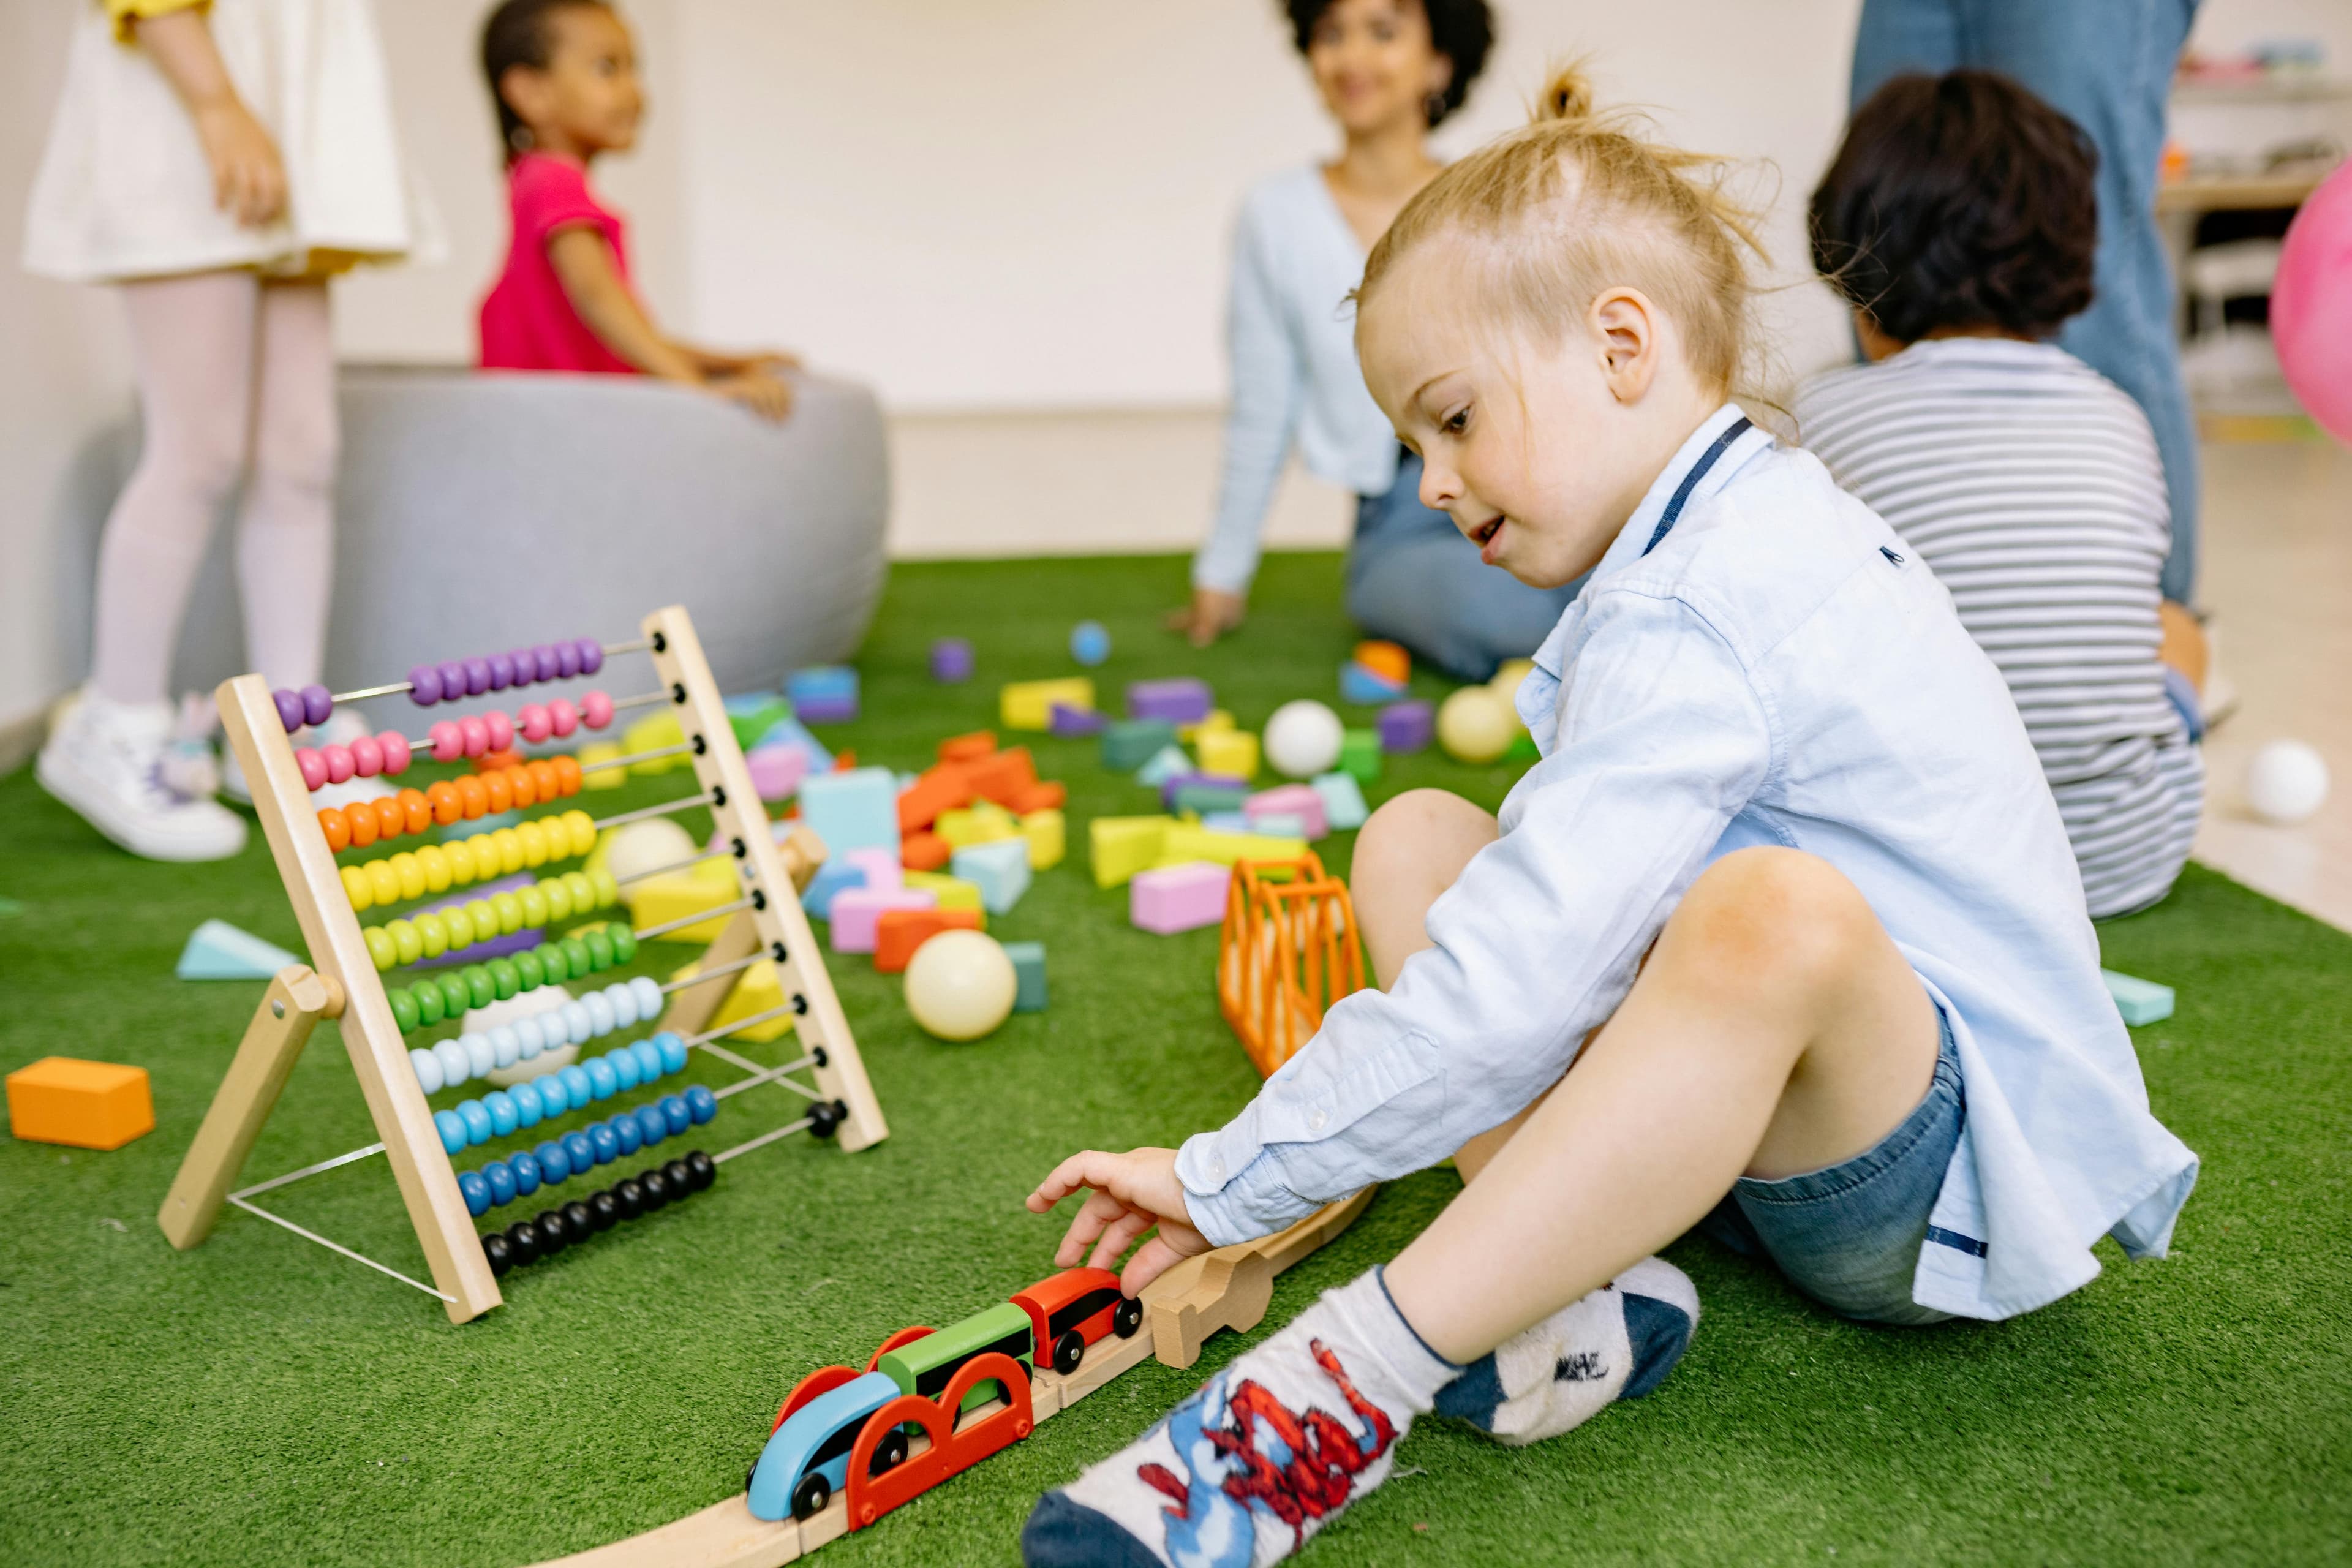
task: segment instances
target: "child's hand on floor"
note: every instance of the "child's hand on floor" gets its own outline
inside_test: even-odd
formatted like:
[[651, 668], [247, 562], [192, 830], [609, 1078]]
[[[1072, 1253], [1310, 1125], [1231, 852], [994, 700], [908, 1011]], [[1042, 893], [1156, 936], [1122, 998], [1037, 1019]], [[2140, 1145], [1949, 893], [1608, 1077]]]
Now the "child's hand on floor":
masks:
[[780, 422], [788, 417], [794, 398], [791, 385], [779, 375], [762, 369], [711, 377], [702, 384], [706, 390], [739, 404], [765, 419]]
[[1239, 627], [1245, 616], [1246, 600], [1244, 595], [1207, 587], [1195, 587], [1190, 604], [1171, 612], [1165, 620], [1168, 629], [1185, 634], [1194, 647], [1207, 647], [1223, 635]]
[[1183, 1188], [1174, 1171], [1175, 1151], [1162, 1148], [1143, 1148], [1121, 1153], [1087, 1151], [1064, 1161], [1025, 1201], [1032, 1213], [1045, 1214], [1070, 1193], [1092, 1188], [1055, 1254], [1056, 1267], [1109, 1267], [1130, 1244], [1156, 1227], [1158, 1234], [1129, 1259], [1121, 1277], [1121, 1290], [1131, 1297], [1179, 1260], [1209, 1250], [1209, 1242], [1191, 1223]]

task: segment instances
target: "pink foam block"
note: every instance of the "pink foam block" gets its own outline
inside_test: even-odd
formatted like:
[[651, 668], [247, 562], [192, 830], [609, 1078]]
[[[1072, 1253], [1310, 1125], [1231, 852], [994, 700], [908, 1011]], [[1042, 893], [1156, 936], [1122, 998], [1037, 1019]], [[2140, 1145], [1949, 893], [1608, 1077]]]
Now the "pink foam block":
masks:
[[935, 906], [935, 894], [922, 889], [851, 888], [834, 895], [830, 908], [830, 932], [833, 950], [839, 952], [871, 953], [876, 950], [879, 918], [885, 910], [929, 909]]
[[896, 890], [903, 888], [903, 867], [899, 851], [869, 847], [846, 851], [842, 858], [843, 863], [862, 868], [866, 873], [866, 888], [876, 890]]
[[1244, 805], [1244, 815], [1253, 825], [1267, 816], [1295, 816], [1304, 820], [1306, 826], [1305, 837], [1319, 839], [1329, 832], [1321, 796], [1307, 784], [1293, 784], [1254, 794]]
[[1224, 866], [1205, 860], [1138, 873], [1130, 882], [1130, 920], [1136, 927], [1160, 934], [1171, 934], [1220, 923], [1223, 916], [1230, 872]]
[[796, 744], [757, 748], [745, 755], [755, 790], [762, 801], [771, 802], [786, 798], [796, 791], [808, 770], [809, 759], [806, 751]]

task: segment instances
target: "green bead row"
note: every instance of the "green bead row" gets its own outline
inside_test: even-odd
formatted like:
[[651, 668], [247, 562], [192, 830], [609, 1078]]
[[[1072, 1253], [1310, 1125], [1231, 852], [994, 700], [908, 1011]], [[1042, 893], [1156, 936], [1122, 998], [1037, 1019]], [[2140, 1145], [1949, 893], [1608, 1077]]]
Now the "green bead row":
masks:
[[385, 992], [398, 1026], [404, 1034], [460, 1016], [469, 1008], [484, 1006], [548, 984], [580, 979], [632, 962], [637, 952], [636, 937], [625, 924], [615, 923], [597, 931], [549, 942], [509, 958], [499, 958], [436, 975]]

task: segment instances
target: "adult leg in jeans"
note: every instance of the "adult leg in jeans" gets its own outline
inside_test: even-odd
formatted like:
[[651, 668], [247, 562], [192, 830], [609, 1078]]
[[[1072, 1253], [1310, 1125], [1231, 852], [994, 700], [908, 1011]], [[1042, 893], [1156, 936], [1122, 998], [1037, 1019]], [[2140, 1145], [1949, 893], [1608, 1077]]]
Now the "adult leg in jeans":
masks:
[[1855, 47], [1851, 95], [1857, 105], [1889, 77], [1907, 70], [1942, 71], [1966, 64], [2011, 75], [2082, 125], [2099, 148], [2100, 235], [2092, 307], [2063, 328], [2059, 342], [2134, 395], [2150, 421], [2166, 469], [2174, 542], [2161, 579], [2165, 598], [2192, 604], [2197, 568], [2200, 479], [2195, 425], [2180, 371], [2175, 325], [2177, 295], [2153, 208], [2170, 79], [2196, 7], [2189, 0], [1866, 0]]
[[236, 563], [251, 666], [276, 686], [299, 687], [320, 679], [332, 561], [332, 501], [339, 437], [327, 288], [323, 283], [273, 284], [261, 289], [251, 477], [247, 487], [238, 536]]
[[1370, 635], [1396, 641], [1459, 679], [1486, 680], [1504, 659], [1529, 656], [1551, 630], [1581, 583], [1553, 590], [1534, 589], [1480, 560], [1477, 549], [1455, 529], [1448, 516], [1423, 506], [1417, 498], [1423, 465], [1410, 455], [1401, 462], [1395, 487], [1381, 496], [1363, 498], [1348, 567], [1348, 613]]

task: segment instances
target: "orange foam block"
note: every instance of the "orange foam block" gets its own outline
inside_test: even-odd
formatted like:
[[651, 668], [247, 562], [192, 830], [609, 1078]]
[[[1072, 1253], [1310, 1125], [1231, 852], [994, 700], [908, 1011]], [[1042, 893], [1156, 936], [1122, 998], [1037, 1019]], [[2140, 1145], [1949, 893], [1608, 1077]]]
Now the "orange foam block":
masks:
[[945, 841], [929, 832], [919, 832], [905, 836], [901, 842], [901, 865], [908, 869], [920, 871], [936, 871], [947, 866], [951, 858], [952, 849]]
[[943, 763], [925, 772], [896, 801], [901, 834], [928, 830], [942, 812], [968, 806], [975, 795], [971, 764]]
[[1007, 805], [1018, 816], [1025, 816], [1036, 812], [1061, 808], [1066, 803], [1067, 794], [1066, 785], [1057, 781], [1042, 781], [1032, 784], [1018, 794]]
[[993, 731], [982, 731], [948, 738], [940, 742], [938, 752], [940, 761], [946, 763], [969, 762], [985, 757], [994, 752], [998, 744]]
[[918, 948], [931, 937], [950, 929], [982, 929], [982, 910], [969, 908], [930, 908], [885, 910], [877, 921], [875, 966], [878, 973], [899, 973], [907, 968]]
[[1404, 647], [1393, 642], [1379, 640], [1368, 640], [1358, 643], [1353, 653], [1353, 660], [1394, 685], [1403, 685], [1409, 680], [1411, 672], [1410, 655]]
[[1026, 746], [1017, 746], [964, 764], [972, 790], [979, 795], [1006, 808], [1018, 810], [1013, 802], [1038, 783], [1032, 756]]
[[114, 1150], [154, 1129], [149, 1074], [142, 1068], [50, 1056], [6, 1076], [5, 1082], [12, 1134], [18, 1139], [102, 1150]]

